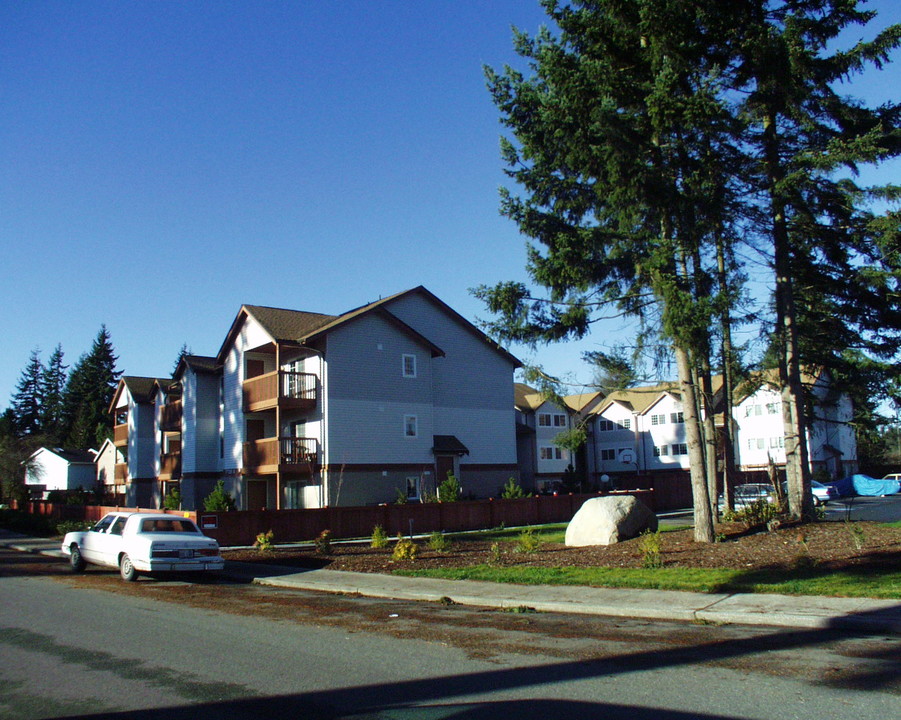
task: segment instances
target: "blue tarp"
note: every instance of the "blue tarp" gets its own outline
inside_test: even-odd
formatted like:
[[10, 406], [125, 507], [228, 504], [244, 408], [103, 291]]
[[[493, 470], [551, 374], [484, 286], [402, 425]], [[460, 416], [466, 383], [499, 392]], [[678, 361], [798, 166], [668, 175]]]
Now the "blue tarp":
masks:
[[876, 479], [862, 474], [857, 474], [831, 484], [836, 488], [840, 496], [845, 497], [857, 495], [866, 496], [877, 496], [898, 494], [901, 490], [901, 485], [900, 481]]

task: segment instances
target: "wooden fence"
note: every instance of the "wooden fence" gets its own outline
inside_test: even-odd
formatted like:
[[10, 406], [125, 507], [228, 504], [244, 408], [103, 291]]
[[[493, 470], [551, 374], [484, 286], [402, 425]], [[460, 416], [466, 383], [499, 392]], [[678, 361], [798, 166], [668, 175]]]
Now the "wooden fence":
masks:
[[[334, 539], [369, 537], [376, 525], [381, 525], [389, 535], [430, 533], [436, 531], [450, 532], [568, 522], [585, 501], [599, 494], [560, 494], [509, 500], [501, 499], [419, 504], [415, 503], [357, 507], [336, 507], [319, 509], [240, 511], [218, 513], [179, 511], [168, 512], [187, 516], [196, 521], [205, 534], [216, 539], [222, 547], [251, 546], [258, 534], [272, 530], [275, 543], [311, 541], [325, 530], [330, 530]], [[134, 510], [107, 506], [60, 505], [43, 502], [18, 503], [18, 509], [58, 519], [96, 521], [108, 512]], [[610, 493], [614, 495], [633, 495], [655, 510], [654, 490], [633, 490]], [[141, 508], [141, 512], [161, 512]]]

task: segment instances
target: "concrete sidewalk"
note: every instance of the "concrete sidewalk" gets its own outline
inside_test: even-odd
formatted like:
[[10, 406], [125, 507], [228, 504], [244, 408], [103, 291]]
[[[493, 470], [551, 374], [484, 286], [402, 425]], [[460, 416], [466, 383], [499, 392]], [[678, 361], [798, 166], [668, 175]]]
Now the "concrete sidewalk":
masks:
[[[674, 591], [595, 588], [579, 586], [526, 586], [485, 582], [416, 578], [320, 569], [306, 570], [261, 564], [226, 562], [225, 574], [235, 579], [273, 587], [362, 595], [370, 597], [433, 602], [450, 600], [456, 603], [484, 607], [507, 608], [526, 607], [539, 611], [647, 619], [824, 629], [849, 629], [859, 631], [901, 633], [901, 601], [890, 600], [761, 594], [711, 594]], [[0, 546], [63, 558], [58, 541], [19, 536], [0, 530]]]

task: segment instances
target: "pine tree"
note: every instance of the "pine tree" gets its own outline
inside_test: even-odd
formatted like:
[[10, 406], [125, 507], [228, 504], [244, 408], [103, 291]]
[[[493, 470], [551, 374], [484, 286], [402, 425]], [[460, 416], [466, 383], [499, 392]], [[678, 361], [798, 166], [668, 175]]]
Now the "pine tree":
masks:
[[[897, 221], [888, 224], [859, 209], [869, 193], [838, 173], [842, 168], [855, 172], [859, 164], [876, 163], [898, 154], [899, 108], [895, 104], [872, 110], [839, 94], [835, 84], [870, 65], [881, 66], [901, 40], [901, 26], [892, 26], [872, 41], [858, 43], [852, 50], [825, 53], [825, 47], [847, 26], [869, 22], [876, 13], [859, 11], [857, 2], [846, 0], [803, 2], [757, 0], [748, 4], [736, 84], [747, 97], [741, 108], [750, 127], [745, 137], [750, 154], [758, 158], [757, 176], [763, 191], [760, 207], [766, 241], [772, 249], [775, 284], [774, 352], [782, 384], [789, 501], [792, 514], [809, 519], [813, 514], [806, 441], [808, 422], [801, 368], [829, 361], [816, 349], [830, 323], [842, 330], [829, 336], [841, 353], [844, 340], [857, 334], [857, 346], [878, 349], [877, 333], [884, 332], [895, 348], [898, 328], [897, 303]], [[897, 191], [883, 188], [869, 195], [892, 196]]]
[[561, 32], [557, 38], [543, 28], [535, 38], [516, 33], [516, 51], [530, 62], [532, 78], [508, 67], [501, 73], [486, 69], [491, 93], [516, 141], [501, 140], [509, 176], [525, 190], [522, 198], [502, 190], [502, 213], [514, 220], [524, 234], [540, 244], [529, 248], [527, 268], [535, 284], [546, 288], [548, 297], [534, 297], [522, 283], [503, 283], [476, 292], [501, 319], [488, 327], [503, 338], [529, 342], [552, 342], [586, 335], [600, 310], [631, 315], [666, 338], [675, 357], [683, 403], [694, 499], [696, 540], [713, 541], [708, 469], [714, 467], [711, 445], [706, 442], [702, 416], [712, 417], [709, 388], [716, 277], [711, 249], [714, 237], [731, 238], [729, 211], [736, 187], [725, 175], [738, 155], [734, 149], [735, 120], [723, 100], [721, 68], [728, 65], [734, 33], [729, 10], [716, 2], [681, 3], [674, 0], [635, 2], [574, 2], [566, 6], [550, 0], [543, 5]]
[[43, 370], [41, 381], [42, 396], [41, 415], [41, 425], [49, 440], [54, 444], [58, 445], [62, 443], [63, 415], [63, 398], [67, 378], [66, 373], [67, 367], [63, 363], [64, 356], [61, 345], [58, 344]]
[[99, 446], [112, 432], [112, 422], [108, 411], [121, 373], [115, 369], [117, 359], [107, 329], [103, 324], [89, 353], [82, 355], [70, 374], [63, 400], [63, 413], [68, 444], [73, 448], [86, 449]]
[[41, 362], [39, 349], [33, 349], [28, 364], [21, 374], [11, 404], [15, 430], [18, 436], [36, 436], [42, 432], [42, 378], [44, 370]]

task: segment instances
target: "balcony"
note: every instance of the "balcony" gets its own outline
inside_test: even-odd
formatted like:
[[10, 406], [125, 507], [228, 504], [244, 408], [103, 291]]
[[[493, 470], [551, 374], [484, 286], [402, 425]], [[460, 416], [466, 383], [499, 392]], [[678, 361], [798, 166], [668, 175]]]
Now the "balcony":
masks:
[[116, 447], [123, 447], [128, 445], [128, 426], [127, 422], [123, 424], [118, 424], [114, 426], [114, 433], [113, 442]]
[[180, 451], [167, 453], [161, 455], [161, 461], [159, 479], [164, 481], [176, 478], [180, 478], [181, 472], [181, 452]]
[[315, 410], [317, 398], [317, 378], [314, 374], [283, 371], [275, 371], [246, 380], [243, 384], [243, 402], [244, 412], [258, 412], [277, 408], [288, 409]]
[[164, 431], [181, 431], [182, 409], [182, 402], [180, 399], [173, 402], [167, 403], [161, 407], [161, 429]]
[[244, 474], [264, 475], [278, 472], [292, 474], [312, 474], [318, 460], [318, 441], [314, 438], [282, 437], [284, 438], [270, 438], [244, 443], [243, 454]]
[[127, 463], [116, 463], [114, 473], [115, 485], [120, 485], [126, 483], [128, 475], [128, 467]]

